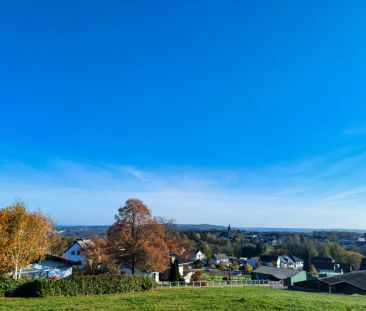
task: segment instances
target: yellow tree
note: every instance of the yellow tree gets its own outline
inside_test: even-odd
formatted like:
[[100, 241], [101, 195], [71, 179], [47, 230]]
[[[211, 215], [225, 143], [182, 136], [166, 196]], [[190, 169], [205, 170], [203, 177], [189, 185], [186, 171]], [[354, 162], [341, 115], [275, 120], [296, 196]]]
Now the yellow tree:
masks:
[[246, 262], [244, 269], [245, 274], [246, 274], [250, 275], [253, 270], [253, 269], [252, 265], [248, 262]]
[[12, 205], [4, 208], [0, 210], [0, 272], [5, 273], [12, 271], [14, 279], [20, 278], [21, 274], [21, 269], [28, 265], [35, 260], [40, 259], [44, 257], [50, 245], [50, 238], [53, 233], [53, 226], [51, 221], [39, 212], [28, 212], [23, 202], [16, 202]]
[[309, 273], [313, 276], [317, 276], [318, 273], [314, 265], [312, 265], [311, 264]]

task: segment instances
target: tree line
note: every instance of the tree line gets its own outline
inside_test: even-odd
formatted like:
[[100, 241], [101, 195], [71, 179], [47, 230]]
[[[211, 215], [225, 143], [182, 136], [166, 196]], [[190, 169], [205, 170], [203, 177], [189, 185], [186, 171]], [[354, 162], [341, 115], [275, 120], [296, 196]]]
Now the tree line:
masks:
[[[114, 222], [108, 231], [106, 237], [94, 237], [91, 246], [86, 249], [87, 262], [86, 269], [87, 273], [95, 274], [120, 271], [119, 267], [123, 265], [130, 268], [133, 275], [137, 268], [147, 271], [165, 271], [169, 264], [168, 251], [183, 255], [186, 250], [179, 233], [169, 230], [163, 219], [153, 217], [150, 210], [140, 199], [130, 199], [125, 202], [124, 206], [118, 209]], [[11, 272], [14, 279], [20, 278], [22, 269], [34, 261], [43, 259], [47, 253], [61, 252], [61, 239], [54, 229], [53, 220], [43, 215], [40, 211], [30, 212], [22, 201], [18, 201], [0, 210], [0, 274], [6, 274]]]

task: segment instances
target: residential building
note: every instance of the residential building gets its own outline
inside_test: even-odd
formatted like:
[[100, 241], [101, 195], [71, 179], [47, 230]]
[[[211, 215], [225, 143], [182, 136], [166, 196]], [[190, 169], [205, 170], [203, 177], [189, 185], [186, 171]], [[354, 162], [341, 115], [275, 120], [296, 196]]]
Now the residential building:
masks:
[[247, 260], [247, 261], [251, 266], [253, 269], [254, 270], [258, 267], [259, 259], [259, 257], [252, 257]]
[[73, 267], [78, 266], [80, 263], [58, 256], [47, 254], [45, 258], [41, 260], [38, 260], [29, 265], [21, 271], [21, 276], [25, 276], [29, 278], [53, 278], [60, 279], [65, 278], [72, 275]]
[[189, 258], [183, 257], [173, 253], [169, 253], [170, 262], [172, 263], [176, 260], [178, 260], [178, 267], [180, 275], [183, 277], [192, 270], [192, 268], [193, 260]]
[[89, 247], [93, 247], [94, 245], [93, 241], [89, 239], [79, 239], [74, 241], [72, 245], [67, 249], [65, 251], [62, 255], [62, 257], [66, 258], [73, 261], [80, 262], [80, 268], [83, 268], [87, 262], [87, 257], [85, 253], [86, 249]]
[[319, 256], [317, 257], [313, 257], [311, 260], [311, 264], [314, 265], [315, 269], [317, 270], [319, 278], [320, 277], [325, 277], [338, 275], [343, 274], [343, 272], [340, 264], [336, 263], [332, 258], [329, 257]]
[[141, 276], [145, 276], [150, 278], [157, 282], [159, 282], [159, 272], [157, 271], [149, 271], [136, 267], [135, 266], [134, 273], [132, 273], [132, 266], [125, 262], [122, 262], [120, 265], [120, 269], [122, 274], [130, 276], [132, 275]]
[[276, 255], [269, 255], [261, 254], [259, 258], [259, 263], [260, 261], [261, 265], [265, 266], [280, 267], [280, 265], [281, 261], [280, 256]]
[[199, 250], [190, 255], [192, 261], [201, 261], [205, 260], [205, 255]]
[[225, 265], [229, 264], [229, 258], [226, 254], [222, 254], [218, 253], [220, 254], [213, 254], [211, 258], [211, 260], [212, 264], [216, 265], [220, 265], [222, 263], [226, 264]]
[[279, 267], [283, 268], [299, 270], [302, 270], [304, 265], [304, 261], [301, 259], [295, 256], [291, 256], [283, 255], [281, 256], [279, 256], [280, 264], [281, 265]]

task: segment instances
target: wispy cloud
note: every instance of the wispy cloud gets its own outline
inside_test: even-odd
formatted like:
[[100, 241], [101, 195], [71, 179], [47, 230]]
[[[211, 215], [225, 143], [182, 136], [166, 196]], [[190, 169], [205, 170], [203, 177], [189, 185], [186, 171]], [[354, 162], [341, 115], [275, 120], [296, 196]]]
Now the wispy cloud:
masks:
[[2, 206], [9, 204], [16, 198], [21, 198], [32, 208], [38, 208], [53, 217], [58, 223], [71, 224], [108, 224], [112, 222], [114, 214], [127, 198], [136, 197], [143, 199], [153, 211], [157, 215], [175, 219], [181, 223], [208, 223], [225, 224], [230, 223], [237, 226], [304, 227], [364, 227], [366, 196], [366, 152], [345, 152], [319, 157], [308, 158], [294, 163], [282, 163], [253, 170], [221, 170], [197, 168], [139, 168], [120, 165], [85, 162], [81, 163], [59, 161], [37, 168], [22, 163], [4, 162], [0, 163], [0, 202]]
[[350, 128], [343, 131], [343, 135], [346, 136], [362, 135], [366, 135], [366, 125], [363, 126], [354, 128]]

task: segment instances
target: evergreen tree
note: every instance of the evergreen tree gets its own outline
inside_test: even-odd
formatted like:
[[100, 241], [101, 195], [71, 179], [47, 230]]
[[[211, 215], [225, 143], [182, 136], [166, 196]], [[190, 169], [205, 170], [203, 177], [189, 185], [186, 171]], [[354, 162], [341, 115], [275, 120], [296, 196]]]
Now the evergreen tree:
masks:
[[170, 266], [169, 279], [170, 282], [176, 282], [180, 281], [180, 277], [179, 268], [178, 260], [176, 259], [174, 259]]

